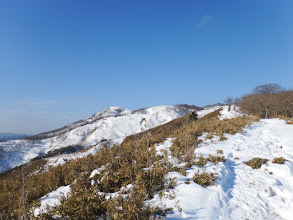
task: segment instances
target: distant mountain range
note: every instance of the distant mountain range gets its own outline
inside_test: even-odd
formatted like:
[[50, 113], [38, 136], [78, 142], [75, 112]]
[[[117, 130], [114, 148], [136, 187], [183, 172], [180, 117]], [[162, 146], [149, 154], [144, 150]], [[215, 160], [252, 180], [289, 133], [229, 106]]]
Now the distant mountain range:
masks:
[[26, 137], [30, 136], [26, 134], [22, 134], [8, 133], [0, 133], [0, 141], [4, 141], [18, 139]]

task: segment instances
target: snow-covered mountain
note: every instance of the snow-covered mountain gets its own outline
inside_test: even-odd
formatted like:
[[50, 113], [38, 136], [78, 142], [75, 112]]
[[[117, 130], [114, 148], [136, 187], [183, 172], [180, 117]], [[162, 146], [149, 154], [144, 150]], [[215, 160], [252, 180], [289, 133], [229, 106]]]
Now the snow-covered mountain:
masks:
[[67, 125], [59, 129], [18, 140], [13, 140], [0, 143], [0, 172], [28, 162], [37, 157], [49, 157], [60, 154], [70, 153], [95, 146], [99, 147], [102, 143], [107, 142], [111, 144], [117, 144], [122, 142], [125, 137], [157, 126], [163, 124], [200, 108], [194, 106], [182, 105], [176, 105], [174, 106], [159, 106], [132, 111], [121, 107], [111, 107], [95, 114], [88, 118]]

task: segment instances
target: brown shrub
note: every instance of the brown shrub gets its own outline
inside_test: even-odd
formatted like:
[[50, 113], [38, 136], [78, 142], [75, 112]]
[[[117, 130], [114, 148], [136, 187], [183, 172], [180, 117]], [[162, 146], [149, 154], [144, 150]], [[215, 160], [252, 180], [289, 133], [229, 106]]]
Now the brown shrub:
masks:
[[226, 160], [224, 156], [215, 155], [217, 156], [215, 156], [210, 154], [209, 157], [205, 158], [201, 155], [202, 156], [198, 157], [198, 159], [196, 163], [196, 164], [198, 167], [202, 167], [206, 165], [207, 162], [211, 162], [215, 164], [218, 164], [220, 162], [225, 162]]
[[212, 139], [213, 138], [213, 134], [211, 133], [209, 133], [206, 135], [206, 139]]
[[194, 173], [193, 180], [196, 183], [204, 187], [211, 186], [209, 185], [214, 185], [214, 181], [216, 180], [215, 174], [214, 173], [210, 173], [202, 172], [203, 173], [196, 172], [198, 173]]
[[261, 165], [265, 164], [268, 160], [269, 159], [257, 158], [259, 157], [255, 158], [254, 158], [246, 162], [245, 164], [252, 167], [254, 169], [258, 169], [262, 166]]
[[282, 157], [277, 157], [279, 158], [274, 158], [272, 162], [273, 163], [284, 164], [286, 160], [286, 159]]
[[214, 164], [218, 164], [220, 162], [225, 162], [226, 160], [224, 156], [220, 156], [216, 155], [217, 156], [212, 155], [208, 155], [210, 156], [207, 158], [208, 161], [214, 163]]
[[202, 155], [198, 158], [198, 162], [197, 160], [196, 164], [198, 167], [202, 167], [205, 166], [208, 161], [206, 157], [205, 159]]

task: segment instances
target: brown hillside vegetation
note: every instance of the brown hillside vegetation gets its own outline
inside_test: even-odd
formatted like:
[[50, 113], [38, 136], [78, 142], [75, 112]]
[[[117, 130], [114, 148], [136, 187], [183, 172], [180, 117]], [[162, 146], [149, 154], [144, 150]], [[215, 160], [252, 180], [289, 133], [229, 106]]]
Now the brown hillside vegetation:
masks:
[[[121, 145], [110, 147], [105, 145], [94, 155], [89, 155], [83, 158], [70, 161], [62, 166], [52, 167], [48, 170], [36, 173], [26, 169], [26, 165], [20, 168], [18, 172], [9, 173], [0, 179], [0, 219], [23, 219], [28, 218], [35, 219], [31, 209], [39, 204], [38, 199], [61, 186], [71, 185], [71, 196], [63, 200], [61, 205], [48, 213], [38, 216], [39, 219], [52, 219], [53, 214], [58, 214], [63, 219], [94, 219], [98, 216], [103, 215], [110, 219], [154, 219], [158, 216], [164, 216], [166, 212], [172, 210], [146, 206], [144, 202], [153, 197], [156, 192], [162, 195], [174, 186], [174, 180], [165, 179], [166, 174], [171, 171], [184, 174], [190, 165], [196, 165], [197, 161], [194, 150], [201, 141], [197, 138], [205, 132], [215, 135], [223, 136], [227, 133], [234, 134], [257, 119], [250, 117], [240, 117], [233, 119], [218, 120], [220, 109], [194, 121], [190, 121], [187, 115], [163, 125], [129, 137]], [[173, 156], [177, 158], [186, 165], [185, 168], [175, 166], [168, 161], [166, 151], [164, 155], [157, 155], [155, 144], [161, 142], [170, 137], [174, 138], [173, 144], [170, 150]], [[211, 154], [207, 160], [216, 163], [226, 160], [222, 157], [213, 157]], [[207, 186], [206, 181], [201, 179], [207, 176], [196, 176], [196, 182]], [[102, 169], [100, 173], [89, 179], [89, 177], [93, 170], [98, 168]], [[117, 196], [106, 199], [106, 195], [115, 192]], [[130, 184], [132, 187], [128, 190], [122, 190]], [[94, 179], [96, 184], [91, 184]], [[209, 179], [213, 181], [214, 177]]]
[[245, 96], [241, 98], [240, 102], [238, 103], [242, 110], [250, 114], [256, 115], [261, 118], [269, 118], [278, 117], [282, 116], [288, 118], [293, 118], [293, 90], [286, 90], [282, 89], [280, 85], [276, 84], [265, 84], [255, 88], [253, 93]]

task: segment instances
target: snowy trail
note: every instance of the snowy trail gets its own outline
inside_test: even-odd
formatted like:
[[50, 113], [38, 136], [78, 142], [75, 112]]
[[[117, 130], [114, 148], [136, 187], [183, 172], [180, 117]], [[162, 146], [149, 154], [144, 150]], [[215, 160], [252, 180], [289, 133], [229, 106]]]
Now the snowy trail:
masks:
[[[208, 140], [195, 150], [195, 154], [201, 154], [205, 157], [209, 154], [216, 154], [217, 149], [223, 150], [224, 155], [227, 159], [225, 163], [216, 164], [208, 163], [205, 169], [208, 172], [218, 172], [218, 177], [215, 186], [204, 188], [192, 182], [186, 185], [185, 181], [192, 179], [192, 174], [200, 168], [194, 166], [188, 171], [187, 178], [178, 173], [170, 173], [171, 176], [177, 177], [177, 185], [175, 189], [175, 199], [171, 200], [166, 198], [161, 199], [157, 196], [149, 202], [153, 204], [160, 204], [164, 206], [171, 207], [178, 206], [182, 208], [181, 213], [174, 208], [174, 213], [168, 215], [168, 219], [219, 219], [223, 220], [230, 219], [277, 219], [293, 219], [293, 125], [287, 125], [283, 120], [275, 119], [266, 119], [254, 124], [250, 127], [235, 135], [227, 135], [228, 139], [224, 141], [212, 141]], [[253, 169], [245, 164], [245, 162], [255, 157], [259, 157], [269, 159], [268, 165], [264, 165], [259, 169]], [[273, 164], [272, 161], [274, 157], [283, 157], [288, 160], [283, 164]], [[164, 145], [169, 148], [170, 140], [167, 140]]]
[[[219, 190], [219, 197], [225, 198], [226, 203], [220, 208], [219, 213], [222, 213], [224, 219], [229, 216], [229, 219], [283, 219], [281, 218], [290, 219], [293, 213], [293, 177], [292, 168], [293, 150], [292, 146], [293, 140], [293, 126], [285, 125], [284, 121], [276, 119], [269, 120], [263, 120], [255, 125], [245, 130], [243, 133], [232, 136], [225, 142], [214, 144], [214, 147], [220, 148], [225, 152], [227, 160], [223, 166], [221, 185], [222, 190]], [[264, 165], [258, 171], [253, 169], [244, 164], [244, 162], [255, 157], [268, 158], [271, 162], [274, 157], [280, 157], [282, 156], [289, 160], [284, 165], [274, 164], [268, 161], [268, 166]], [[208, 146], [210, 151], [212, 146]], [[272, 176], [269, 172], [273, 172]]]

